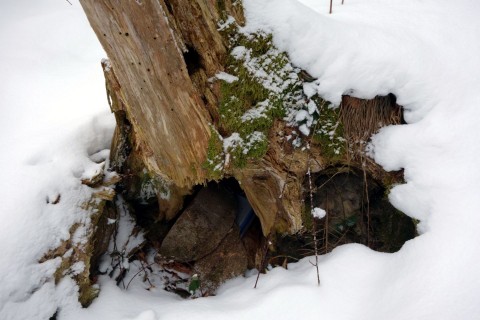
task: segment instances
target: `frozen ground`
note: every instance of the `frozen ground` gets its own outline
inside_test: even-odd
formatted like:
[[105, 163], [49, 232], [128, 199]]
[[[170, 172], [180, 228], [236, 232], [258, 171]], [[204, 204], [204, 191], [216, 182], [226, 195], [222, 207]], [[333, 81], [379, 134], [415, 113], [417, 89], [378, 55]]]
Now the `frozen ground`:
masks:
[[[318, 79], [316, 90], [329, 100], [337, 103], [344, 92], [368, 99], [378, 94], [394, 93], [405, 110], [407, 125], [385, 128], [372, 140], [371, 155], [388, 170], [405, 169], [406, 184], [393, 188], [390, 198], [393, 204], [419, 221], [420, 236], [408, 242], [395, 254], [376, 253], [361, 245], [345, 245], [320, 258], [321, 287], [317, 287], [315, 271], [307, 258], [285, 270], [277, 267], [261, 278], [258, 289], [253, 290], [254, 276], [233, 279], [224, 285], [217, 296], [193, 300], [183, 300], [160, 289], [145, 291], [140, 283], [133, 282], [128, 291], [123, 291], [107, 278], [101, 279], [101, 294], [89, 309], [81, 309], [75, 302], [74, 287], [67, 280], [56, 288], [43, 280], [53, 266], [39, 266], [34, 263], [47, 248], [63, 237], [74, 212], [62, 213], [45, 209], [44, 198], [63, 188], [76, 191], [75, 174], [93, 167], [86, 156], [105, 147], [111, 122], [103, 117], [89, 124], [76, 135], [72, 131], [72, 120], [92, 113], [81, 108], [87, 105], [98, 108], [97, 90], [103, 87], [101, 75], [92, 77], [92, 87], [78, 87], [77, 80], [87, 76], [85, 72], [100, 67], [93, 62], [97, 57], [74, 56], [79, 50], [70, 50], [66, 44], [88, 43], [90, 47], [82, 52], [99, 52], [90, 32], [82, 25], [88, 38], [74, 41], [69, 35], [79, 31], [64, 32], [58, 26], [49, 30], [60, 37], [54, 42], [39, 29], [55, 15], [55, 11], [41, 14], [32, 9], [31, 29], [17, 19], [1, 19], [2, 67], [7, 71], [1, 75], [2, 95], [1, 144], [2, 148], [0, 189], [2, 193], [0, 236], [0, 319], [42, 319], [42, 315], [61, 306], [60, 319], [130, 319], [141, 320], [197, 318], [202, 319], [356, 319], [374, 320], [395, 319], [480, 319], [480, 231], [480, 165], [480, 134], [477, 121], [480, 117], [480, 3], [472, 0], [355, 0], [335, 1], [333, 15], [328, 15], [328, 1], [312, 0], [244, 0], [249, 28], [273, 31], [275, 43], [289, 54], [293, 62]], [[43, 41], [26, 43], [29, 32]], [[106, 138], [93, 140], [92, 128]], [[79, 97], [86, 99], [86, 92], [91, 92], [92, 100], [79, 103]], [[61, 42], [61, 56], [52, 46]], [[63, 17], [68, 10], [63, 7], [56, 13]], [[42, 73], [39, 64], [53, 71]], [[15, 31], [25, 36], [16, 38]], [[57, 185], [60, 176], [63, 182]]]

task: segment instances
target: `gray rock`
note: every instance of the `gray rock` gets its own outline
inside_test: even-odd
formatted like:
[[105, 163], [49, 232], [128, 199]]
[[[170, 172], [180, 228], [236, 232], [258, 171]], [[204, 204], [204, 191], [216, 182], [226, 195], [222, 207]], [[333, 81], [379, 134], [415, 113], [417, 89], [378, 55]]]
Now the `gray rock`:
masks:
[[216, 187], [206, 187], [199, 192], [191, 203], [181, 215], [167, 235], [162, 244], [160, 250], [160, 254], [166, 257], [170, 257], [181, 262], [187, 262], [196, 261], [206, 256], [214, 251], [219, 245], [234, 225], [235, 215], [235, 201], [232, 195], [225, 191]]
[[228, 234], [217, 249], [212, 253], [196, 262], [194, 266], [194, 272], [199, 275], [200, 283], [200, 288], [202, 295], [207, 296], [214, 294], [216, 290], [221, 284], [227, 280], [243, 274], [246, 270], [248, 265], [248, 258], [247, 253], [239, 237], [239, 232], [238, 227], [235, 226]]

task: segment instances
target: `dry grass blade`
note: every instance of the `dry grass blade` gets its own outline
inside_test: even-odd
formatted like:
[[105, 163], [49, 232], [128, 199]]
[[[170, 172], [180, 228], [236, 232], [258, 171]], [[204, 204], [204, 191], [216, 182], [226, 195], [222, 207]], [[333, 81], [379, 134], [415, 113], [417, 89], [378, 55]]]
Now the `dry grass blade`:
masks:
[[386, 96], [378, 96], [373, 99], [369, 100], [360, 99], [348, 96], [343, 96], [340, 108], [340, 119], [344, 128], [344, 137], [347, 142], [350, 160], [360, 165], [376, 179], [381, 180], [381, 176], [385, 174], [382, 168], [379, 166], [370, 158], [365, 153], [365, 149], [371, 137], [381, 128], [390, 125], [397, 125], [402, 123], [402, 110], [400, 106], [396, 104], [396, 98], [392, 95]]

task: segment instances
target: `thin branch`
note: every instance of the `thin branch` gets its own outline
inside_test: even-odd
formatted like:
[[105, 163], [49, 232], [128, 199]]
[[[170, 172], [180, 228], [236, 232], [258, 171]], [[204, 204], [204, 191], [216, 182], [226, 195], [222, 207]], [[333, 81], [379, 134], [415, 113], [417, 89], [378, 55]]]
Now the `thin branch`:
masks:
[[[310, 205], [313, 224], [312, 222], [312, 230], [314, 242], [314, 247], [315, 259], [316, 263], [315, 264], [317, 275], [317, 282], [319, 286], [320, 284], [319, 270], [318, 263], [318, 247], [316, 229], [316, 223], [315, 218], [313, 212], [314, 212], [313, 199], [313, 192], [311, 175], [310, 158], [310, 153], [309, 151], [308, 164], [308, 169], [307, 174], [309, 182], [309, 187]], [[310, 149], [309, 147], [308, 145], [308, 149]]]
[[[367, 173], [366, 172], [364, 161], [362, 161], [362, 165], [364, 182], [364, 188], [367, 206], [367, 247], [371, 248], [370, 247], [370, 223], [371, 225], [370, 218], [370, 203], [368, 187]], [[363, 155], [362, 158], [363, 160]]]
[[157, 262], [153, 262], [149, 264], [146, 267], [141, 264], [142, 265], [142, 269], [141, 269], [136, 273], [135, 273], [127, 284], [126, 288], [124, 289], [127, 290], [128, 290], [128, 288], [130, 284], [136, 276], [142, 272], [145, 272], [146, 274], [146, 268], [147, 268], [155, 264]]
[[326, 200], [325, 204], [326, 204], [325, 208], [326, 212], [325, 223], [325, 254], [329, 253], [328, 252], [329, 234], [329, 219], [328, 221], [329, 215], [328, 216], [329, 208], [329, 202], [328, 191], [326, 194]]

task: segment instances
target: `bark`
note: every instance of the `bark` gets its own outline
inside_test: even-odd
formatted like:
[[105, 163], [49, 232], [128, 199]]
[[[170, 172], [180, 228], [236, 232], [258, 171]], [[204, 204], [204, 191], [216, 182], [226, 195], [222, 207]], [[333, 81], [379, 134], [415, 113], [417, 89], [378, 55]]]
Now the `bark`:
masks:
[[[241, 24], [244, 20], [241, 5], [234, 5], [232, 1], [184, 0], [157, 1], [81, 0], [82, 5], [88, 18], [111, 62], [111, 68], [106, 68], [106, 78], [112, 109], [116, 114], [118, 124], [112, 149], [114, 163], [122, 160], [116, 152], [125, 148], [119, 145], [122, 141], [130, 140], [131, 158], [139, 158], [146, 168], [162, 178], [173, 191], [171, 198], [161, 206], [159, 217], [172, 218], [181, 206], [181, 199], [197, 184], [203, 184], [210, 179], [203, 168], [211, 130], [208, 123], [215, 126], [218, 121], [218, 101], [220, 94], [218, 85], [210, 84], [208, 79], [224, 69], [227, 51], [227, 42], [217, 29], [221, 16], [231, 15]], [[279, 232], [296, 231], [301, 227], [301, 179], [288, 173], [287, 165], [280, 160], [281, 154], [273, 148], [262, 161], [253, 161], [241, 170], [231, 170], [225, 174], [234, 176], [242, 183], [242, 187], [261, 221], [264, 234], [268, 234], [277, 223]], [[126, 129], [133, 131], [126, 133]]]
[[[182, 188], [205, 182], [205, 175], [201, 167], [205, 158], [210, 131], [208, 125], [209, 115], [199, 92], [195, 89], [189, 74], [189, 68], [184, 58], [187, 47], [180, 34], [174, 31], [174, 23], [169, 17], [167, 6], [164, 1], [130, 1], [108, 0], [102, 1], [86, 0], [81, 3], [97, 36], [109, 57], [118, 82], [123, 107], [144, 149], [142, 153], [147, 168], [171, 181]], [[212, 64], [216, 56], [211, 56]]]

